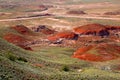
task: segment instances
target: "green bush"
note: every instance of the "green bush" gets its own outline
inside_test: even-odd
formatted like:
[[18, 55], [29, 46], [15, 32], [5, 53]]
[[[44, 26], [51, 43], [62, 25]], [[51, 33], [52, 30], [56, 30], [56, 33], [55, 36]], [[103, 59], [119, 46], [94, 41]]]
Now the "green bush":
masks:
[[62, 70], [66, 72], [70, 71], [69, 67], [65, 65], [65, 66], [62, 67]]
[[7, 58], [12, 61], [15, 61], [17, 57], [12, 53], [8, 52], [10, 53], [7, 53]]
[[16, 60], [20, 61], [27, 62], [27, 59], [23, 58], [24, 57], [20, 57]]

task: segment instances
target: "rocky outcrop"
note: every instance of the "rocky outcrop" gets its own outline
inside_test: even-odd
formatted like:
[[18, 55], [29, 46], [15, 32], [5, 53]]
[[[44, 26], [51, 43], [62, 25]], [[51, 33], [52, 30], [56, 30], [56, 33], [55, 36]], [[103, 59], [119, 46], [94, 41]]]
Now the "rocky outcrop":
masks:
[[40, 25], [37, 27], [32, 27], [32, 30], [35, 32], [40, 32], [47, 35], [52, 34], [55, 32], [55, 31], [48, 28], [44, 25]]
[[99, 45], [85, 46], [87, 47], [79, 48], [75, 53], [74, 51], [73, 57], [76, 58], [88, 61], [106, 61], [116, 59], [120, 57], [120, 46], [112, 44], [99, 44]]
[[102, 30], [98, 32], [98, 35], [103, 37], [106, 36], [106, 37], [110, 35], [108, 34], [110, 34], [108, 30], [104, 29], [106, 30]]

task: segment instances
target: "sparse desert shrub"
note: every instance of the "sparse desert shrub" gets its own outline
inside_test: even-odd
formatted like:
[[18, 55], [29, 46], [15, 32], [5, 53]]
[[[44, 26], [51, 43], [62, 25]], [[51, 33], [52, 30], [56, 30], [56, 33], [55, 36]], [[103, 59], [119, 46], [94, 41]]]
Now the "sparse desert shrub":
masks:
[[62, 67], [62, 70], [66, 72], [70, 71], [69, 67], [66, 65]]
[[23, 58], [24, 57], [19, 57], [17, 60], [19, 61], [28, 62], [27, 59]]
[[0, 60], [1, 61], [2, 61], [1, 57]]
[[18, 58], [13, 54], [14, 53], [8, 52], [7, 55], [6, 55], [9, 60], [14, 61]]

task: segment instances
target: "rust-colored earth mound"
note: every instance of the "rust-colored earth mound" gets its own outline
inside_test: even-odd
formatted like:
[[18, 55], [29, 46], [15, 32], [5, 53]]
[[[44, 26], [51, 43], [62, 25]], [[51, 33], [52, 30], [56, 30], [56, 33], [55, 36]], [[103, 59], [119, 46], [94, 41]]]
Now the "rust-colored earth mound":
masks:
[[57, 40], [61, 38], [70, 39], [74, 39], [78, 36], [74, 33], [72, 32], [60, 32], [52, 36], [48, 37], [48, 40], [53, 41]]
[[101, 34], [99, 35], [103, 34], [108, 35], [110, 29], [111, 30], [115, 30], [120, 29], [120, 27], [116, 26], [111, 26], [98, 24], [86, 24], [88, 25], [84, 25], [73, 29], [73, 31], [77, 34], [95, 34], [93, 35], [99, 34], [97, 35]]
[[99, 24], [87, 24], [89, 25], [85, 25], [75, 28], [74, 27], [74, 32], [80, 34], [84, 34], [88, 32], [100, 32], [98, 31], [106, 29], [106, 26]]
[[72, 57], [84, 60], [89, 61], [106, 61], [116, 59], [120, 57], [120, 46], [112, 44], [102, 44], [93, 46], [88, 46], [81, 48], [80, 48], [76, 51]]
[[5, 34], [3, 38], [9, 42], [14, 44], [26, 50], [33, 50], [31, 48], [26, 46], [26, 45], [28, 42], [29, 41], [25, 38], [19, 35], [18, 35], [11, 33], [7, 33], [9, 34]]
[[26, 26], [22, 25], [18, 25], [11, 27], [11, 28], [22, 34], [26, 35], [30, 35], [31, 33], [31, 32]]

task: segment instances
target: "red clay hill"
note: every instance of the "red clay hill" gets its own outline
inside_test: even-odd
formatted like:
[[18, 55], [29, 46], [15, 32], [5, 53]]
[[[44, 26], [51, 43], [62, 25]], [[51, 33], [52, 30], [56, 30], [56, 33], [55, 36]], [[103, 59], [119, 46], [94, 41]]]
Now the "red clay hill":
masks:
[[81, 27], [74, 28], [74, 32], [80, 34], [84, 33], [82, 34], [84, 34], [88, 32], [100, 32], [98, 31], [106, 29], [106, 26], [99, 24], [86, 24], [88, 25], [79, 26]]
[[74, 53], [72, 57], [84, 60], [89, 61], [106, 61], [115, 59], [120, 58], [120, 46], [113, 44], [101, 44], [97, 45], [92, 46], [94, 45], [91, 46], [88, 46], [80, 48]]
[[77, 37], [77, 35], [75, 33], [71, 32], [60, 32], [52, 36], [50, 36], [49, 35], [48, 40], [53, 41], [57, 40], [61, 38], [68, 39], [76, 39]]
[[11, 28], [15, 30], [21, 34], [26, 35], [31, 35], [32, 33], [30, 30], [30, 29], [23, 25], [18, 25], [11, 27]]
[[14, 44], [26, 50], [33, 50], [31, 48], [26, 46], [26, 44], [27, 44], [29, 40], [19, 35], [12, 33], [9, 33], [5, 34], [3, 38], [9, 42]]
[[112, 26], [97, 24], [88, 24], [86, 25], [82, 25], [84, 26], [77, 27], [73, 29], [73, 32], [77, 34], [81, 34], [82, 36], [82, 34], [87, 35], [92, 35], [105, 36], [109, 36], [110, 32], [110, 30], [120, 30], [120, 27], [118, 26]]

